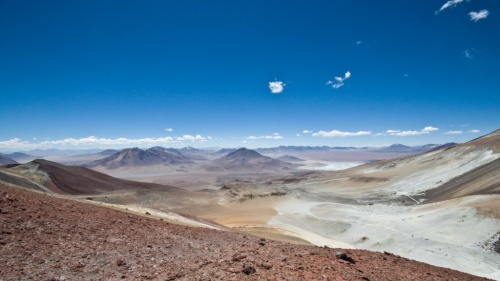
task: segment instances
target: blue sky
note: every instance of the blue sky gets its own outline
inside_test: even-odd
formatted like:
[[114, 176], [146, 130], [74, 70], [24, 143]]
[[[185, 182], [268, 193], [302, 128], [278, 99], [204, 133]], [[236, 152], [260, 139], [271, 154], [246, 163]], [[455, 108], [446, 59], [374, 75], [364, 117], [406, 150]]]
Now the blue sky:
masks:
[[169, 147], [266, 147], [282, 145], [306, 145], [357, 146], [402, 143], [409, 145], [466, 141], [500, 128], [500, 2], [488, 0], [451, 1], [192, 1], [26, 1], [1, 1], [0, 8], [0, 151], [23, 150], [35, 148], [146, 147], [154, 145]]

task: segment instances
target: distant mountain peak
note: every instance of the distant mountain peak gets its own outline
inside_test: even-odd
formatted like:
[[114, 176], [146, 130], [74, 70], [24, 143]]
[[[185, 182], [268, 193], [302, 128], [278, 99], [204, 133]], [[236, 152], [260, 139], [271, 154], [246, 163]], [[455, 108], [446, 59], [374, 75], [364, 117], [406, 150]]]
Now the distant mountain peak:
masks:
[[264, 156], [254, 150], [244, 148], [240, 148], [220, 158], [213, 160], [210, 164], [205, 165], [205, 169], [212, 171], [227, 171], [250, 172], [263, 172], [271, 170], [278, 171], [287, 171], [296, 167], [296, 165], [278, 160], [270, 157]]
[[249, 159], [266, 157], [253, 150], [245, 148], [240, 148], [235, 151], [228, 154], [227, 154], [225, 158], [231, 159], [236, 158], [244, 158]]
[[137, 147], [123, 149], [105, 158], [94, 161], [86, 166], [91, 167], [103, 166], [109, 169], [114, 169], [120, 167], [134, 167], [154, 165], [177, 165], [189, 163], [193, 161], [175, 149], [157, 146], [144, 150]]
[[404, 148], [406, 149], [411, 147], [409, 146], [408, 146], [401, 144], [393, 144], [388, 147], [390, 148]]

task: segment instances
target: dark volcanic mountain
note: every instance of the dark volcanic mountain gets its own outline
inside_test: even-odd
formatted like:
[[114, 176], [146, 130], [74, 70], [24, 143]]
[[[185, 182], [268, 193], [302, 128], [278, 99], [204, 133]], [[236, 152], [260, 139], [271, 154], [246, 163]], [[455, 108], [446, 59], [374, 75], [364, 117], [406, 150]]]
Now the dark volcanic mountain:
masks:
[[268, 157], [262, 155], [255, 151], [244, 148], [241, 148], [213, 161], [209, 164], [205, 165], [204, 168], [209, 171], [221, 171], [244, 172], [254, 172], [277, 171], [286, 171], [295, 168], [296, 165]]
[[5, 157], [1, 155], [0, 156], [0, 165], [4, 165], [17, 164], [17, 162], [9, 158]]
[[118, 190], [139, 190], [150, 189], [177, 190], [177, 188], [163, 185], [140, 182], [136, 182], [114, 178], [110, 176], [79, 166], [68, 166], [46, 160], [38, 159], [28, 163], [5, 168], [6, 173], [0, 170], [0, 179], [6, 182], [23, 186], [29, 189], [33, 189], [43, 191], [50, 191], [61, 194], [70, 194], [74, 195], [93, 194], [107, 193]]
[[109, 149], [102, 151], [97, 154], [104, 155], [111, 155], [116, 153], [120, 151], [118, 150], [112, 149]]
[[306, 160], [304, 160], [293, 156], [287, 155], [283, 155], [285, 156], [282, 156], [276, 159], [278, 160], [286, 162], [302, 162]]
[[393, 153], [420, 153], [430, 151], [437, 148], [442, 146], [435, 144], [430, 144], [418, 146], [408, 146], [401, 144], [394, 144], [387, 147], [385, 147], [379, 148], [375, 150], [376, 152]]
[[235, 148], [224, 148], [219, 150], [215, 153], [220, 154], [226, 154], [234, 152], [239, 149]]
[[0, 157], [1, 156], [8, 158], [17, 162], [25, 162], [30, 161], [38, 157], [19, 152], [13, 152], [15, 153], [5, 154], [0, 153]]
[[145, 150], [137, 148], [130, 148], [122, 150], [107, 157], [92, 162], [84, 166], [93, 168], [96, 167], [104, 167], [110, 169], [114, 169], [122, 167], [136, 167], [156, 165], [180, 165], [192, 163], [192, 160], [175, 149], [169, 149], [157, 146]]

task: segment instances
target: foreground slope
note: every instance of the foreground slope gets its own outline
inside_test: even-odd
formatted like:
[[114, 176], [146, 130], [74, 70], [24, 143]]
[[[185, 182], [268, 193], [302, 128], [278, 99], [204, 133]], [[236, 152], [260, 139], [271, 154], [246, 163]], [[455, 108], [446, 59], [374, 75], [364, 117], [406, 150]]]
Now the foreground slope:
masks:
[[0, 184], [0, 224], [2, 228], [0, 234], [0, 276], [6, 280], [221, 280], [444, 280], [488, 280], [452, 270], [436, 267], [402, 258], [388, 253], [378, 253], [359, 250], [347, 250], [343, 251], [353, 260], [347, 261], [335, 257], [337, 249], [295, 245], [261, 239], [236, 233], [175, 225], [150, 218], [137, 216], [114, 210], [11, 187]]

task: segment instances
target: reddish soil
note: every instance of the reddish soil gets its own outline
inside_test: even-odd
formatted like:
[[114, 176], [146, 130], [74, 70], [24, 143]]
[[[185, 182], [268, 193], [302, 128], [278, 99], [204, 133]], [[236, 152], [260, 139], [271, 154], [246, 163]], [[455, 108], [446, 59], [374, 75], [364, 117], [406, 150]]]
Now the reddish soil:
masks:
[[[238, 233], [219, 231], [175, 225], [151, 218], [133, 215], [115, 210], [11, 187], [0, 184], [0, 280], [293, 280], [488, 280], [449, 269], [441, 268], [410, 260], [388, 253], [379, 253], [360, 250], [345, 250], [296, 245], [262, 239]], [[336, 251], [342, 251], [349, 257], [344, 260], [336, 257]]]

